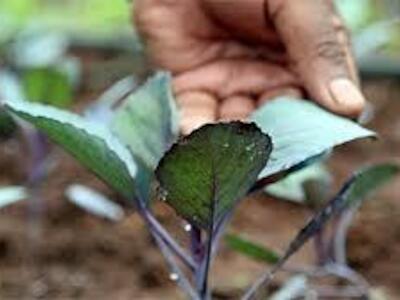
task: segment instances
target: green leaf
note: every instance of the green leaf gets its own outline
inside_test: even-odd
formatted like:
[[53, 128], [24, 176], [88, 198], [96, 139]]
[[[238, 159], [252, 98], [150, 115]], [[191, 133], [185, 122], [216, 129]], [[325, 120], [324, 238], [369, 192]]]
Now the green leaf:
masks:
[[178, 130], [177, 110], [172, 95], [170, 81], [170, 76], [165, 73], [158, 73], [137, 91], [128, 96], [125, 102], [118, 108], [112, 121], [112, 127], [114, 131], [129, 148], [135, 157], [139, 158], [150, 170], [154, 170], [165, 152], [177, 138]]
[[256, 180], [259, 173], [267, 162], [272, 146], [270, 139], [267, 135], [263, 134], [254, 123], [248, 124], [237, 122], [230, 123], [210, 124], [202, 127], [181, 140], [172, 147], [162, 159], [156, 171], [157, 177], [166, 194], [166, 201], [183, 217], [193, 224], [211, 231], [216, 223], [220, 221], [247, 192]]
[[128, 149], [120, 143], [120, 141], [113, 136], [108, 129], [99, 124], [88, 121], [78, 115], [52, 107], [44, 105], [26, 102], [7, 102], [5, 105], [6, 109], [25, 120], [31, 123], [39, 130], [46, 134], [53, 142], [57, 143], [86, 167], [93, 172], [112, 187], [130, 200], [135, 196], [135, 178], [137, 171], [136, 165]]
[[325, 166], [321, 163], [315, 163], [304, 168], [290, 174], [283, 179], [266, 187], [266, 192], [271, 195], [278, 198], [291, 201], [293, 202], [302, 203], [306, 200], [306, 193], [304, 187], [304, 183], [311, 181], [317, 181], [322, 184], [330, 183], [331, 177], [328, 171]]
[[387, 183], [400, 173], [400, 166], [392, 163], [383, 163], [385, 164], [374, 165], [361, 170], [354, 175], [352, 179], [350, 179], [350, 183], [348, 188], [342, 197], [343, 208], [347, 208], [351, 206], [355, 206], [367, 199], [367, 197]]
[[39, 68], [30, 69], [24, 72], [22, 78], [23, 87], [28, 100], [34, 102], [38, 102], [51, 105], [62, 108], [71, 106], [72, 100], [72, 87], [66, 74], [63, 73], [53, 68], [47, 67]]
[[254, 121], [263, 131], [271, 136], [274, 147], [268, 164], [260, 174], [260, 179], [289, 169], [301, 163], [310, 158], [329, 150], [333, 147], [356, 139], [375, 136], [374, 132], [364, 128], [357, 124], [343, 117], [335, 115], [308, 101], [291, 98], [279, 98], [268, 103], [255, 112], [249, 119]]
[[15, 122], [10, 115], [6, 112], [0, 107], [0, 140], [10, 138], [15, 132], [17, 128], [17, 126]]
[[244, 255], [256, 260], [268, 263], [277, 263], [280, 257], [275, 251], [267, 248], [262, 245], [255, 243], [237, 235], [233, 234], [229, 234], [225, 237], [225, 241], [228, 247]]
[[172, 95], [170, 77], [167, 73], [160, 72], [148, 80], [146, 84], [130, 95], [121, 106], [117, 108], [115, 113], [111, 121], [111, 126], [116, 135], [124, 142], [134, 155], [139, 169], [137, 180], [138, 191], [142, 200], [148, 202], [151, 197], [150, 193], [151, 183], [154, 177], [153, 173], [159, 161], [167, 150], [176, 139], [178, 135], [178, 124], [177, 109]]

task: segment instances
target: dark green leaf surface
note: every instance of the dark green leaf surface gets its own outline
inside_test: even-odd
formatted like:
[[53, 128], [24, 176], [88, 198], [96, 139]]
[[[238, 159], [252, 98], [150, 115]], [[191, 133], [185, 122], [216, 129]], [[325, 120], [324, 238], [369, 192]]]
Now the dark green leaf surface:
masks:
[[0, 107], [0, 140], [10, 138], [15, 132], [17, 128], [17, 126], [15, 122], [9, 114]]
[[128, 149], [124, 146], [104, 127], [98, 124], [90, 122], [75, 114], [48, 106], [20, 101], [6, 103], [6, 108], [11, 112], [34, 125], [39, 130], [46, 134], [52, 141], [58, 144], [73, 156], [81, 163], [97, 175], [117, 191], [129, 199], [133, 199], [135, 195], [135, 179], [137, 168]]
[[354, 122], [342, 117], [335, 115], [308, 101], [291, 98], [279, 98], [269, 102], [258, 110], [250, 117], [263, 131], [271, 136], [274, 147], [268, 164], [261, 173], [259, 177], [266, 177], [289, 169], [310, 158], [320, 154], [336, 146], [356, 139], [375, 136], [374, 132], [364, 128]]
[[242, 198], [254, 183], [267, 161], [272, 147], [269, 137], [261, 132], [255, 124], [246, 124], [238, 122], [205, 125], [180, 141], [172, 147], [162, 159], [156, 171], [157, 177], [166, 194], [166, 200], [180, 215], [196, 225], [208, 230], [228, 212], [240, 198]]
[[228, 234], [225, 238], [226, 244], [232, 249], [244, 255], [256, 260], [268, 263], [276, 263], [279, 261], [280, 257], [276, 252], [261, 245], [248, 240], [234, 234]]
[[149, 169], [154, 170], [165, 152], [176, 139], [178, 132], [178, 122], [176, 106], [171, 91], [170, 76], [165, 73], [158, 73], [139, 89], [130, 95], [122, 105], [118, 108], [112, 121], [112, 127], [114, 131], [118, 136], [130, 149], [134, 155], [142, 161]]

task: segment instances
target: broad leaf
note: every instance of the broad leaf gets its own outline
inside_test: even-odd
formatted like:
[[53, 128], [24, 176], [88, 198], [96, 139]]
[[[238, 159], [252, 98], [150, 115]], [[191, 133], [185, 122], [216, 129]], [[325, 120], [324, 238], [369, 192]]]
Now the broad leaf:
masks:
[[216, 222], [220, 221], [223, 216], [232, 209], [236, 202], [243, 197], [254, 183], [259, 173], [267, 162], [272, 146], [269, 137], [261, 132], [255, 124], [246, 124], [239, 122], [231, 122], [204, 126], [197, 130], [174, 145], [162, 159], [156, 171], [157, 177], [166, 194], [166, 200], [179, 214], [190, 222], [204, 229], [211, 230]]
[[299, 203], [303, 203], [306, 199], [306, 194], [304, 184], [310, 181], [317, 181], [322, 184], [328, 184], [332, 180], [328, 171], [322, 163], [315, 163], [304, 168], [290, 174], [283, 179], [266, 187], [266, 192], [271, 195], [278, 198], [295, 202]]
[[3, 187], [0, 187], [0, 208], [2, 208], [20, 201], [25, 199], [29, 197], [28, 193], [26, 188], [22, 186], [7, 186]]
[[120, 80], [115, 83], [96, 99], [93, 103], [88, 106], [84, 113], [85, 117], [95, 122], [99, 122], [105, 124], [110, 124], [113, 118], [114, 113], [114, 109], [117, 105], [122, 100], [137, 87], [137, 81], [134, 76], [129, 76]]
[[280, 257], [276, 252], [261, 245], [248, 240], [244, 238], [234, 234], [229, 234], [225, 237], [225, 241], [228, 247], [244, 255], [256, 260], [268, 263], [276, 263], [279, 261]]
[[268, 103], [255, 112], [250, 119], [256, 123], [262, 130], [270, 135], [272, 139], [274, 147], [268, 164], [260, 174], [260, 178], [266, 177], [289, 169], [297, 165], [310, 158], [329, 150], [333, 147], [350, 141], [356, 139], [376, 136], [373, 132], [362, 127], [356, 123], [344, 118], [328, 112], [315, 104], [307, 101], [290, 98], [279, 98]]
[[120, 221], [124, 216], [124, 212], [121, 206], [115, 203], [109, 199], [104, 195], [86, 186], [75, 184], [68, 187], [65, 194], [70, 201], [84, 210], [90, 213], [100, 217], [105, 218], [112, 221]]
[[154, 170], [165, 152], [175, 140], [178, 134], [176, 108], [174, 103], [170, 86], [170, 77], [165, 73], [158, 73], [139, 89], [127, 97], [124, 103], [118, 108], [112, 121], [112, 127], [115, 132], [120, 138], [130, 149], [134, 155], [142, 161], [149, 169]]
[[[339, 214], [348, 208], [359, 204], [369, 196], [373, 192], [387, 183], [400, 173], [400, 167], [397, 165], [387, 163], [366, 168], [357, 173], [348, 180], [336, 196], [326, 204], [326, 206], [316, 213], [312, 219], [299, 231], [297, 235], [290, 244], [286, 252], [275, 266], [272, 271], [263, 276], [263, 280], [258, 281], [257, 286], [259, 287], [270, 282], [273, 274], [295, 253], [329, 221], [331, 217]], [[255, 289], [253, 286], [253, 292]]]
[[38, 129], [47, 135], [53, 141], [58, 144], [117, 191], [129, 199], [132, 199], [135, 195], [135, 183], [134, 179], [137, 172], [137, 167], [128, 149], [119, 142], [106, 128], [88, 121], [78, 115], [52, 107], [44, 105], [25, 102], [9, 102], [4, 106], [12, 113], [31, 123]]

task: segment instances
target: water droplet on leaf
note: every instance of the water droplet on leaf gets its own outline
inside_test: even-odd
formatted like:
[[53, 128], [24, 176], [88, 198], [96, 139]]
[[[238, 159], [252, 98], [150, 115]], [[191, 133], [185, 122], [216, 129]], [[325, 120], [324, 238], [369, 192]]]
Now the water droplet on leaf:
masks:
[[179, 279], [179, 275], [176, 273], [170, 273], [169, 275], [169, 279], [173, 281], [177, 281]]
[[186, 224], [184, 225], [184, 229], [186, 232], [190, 232], [192, 229], [192, 228], [191, 224]]

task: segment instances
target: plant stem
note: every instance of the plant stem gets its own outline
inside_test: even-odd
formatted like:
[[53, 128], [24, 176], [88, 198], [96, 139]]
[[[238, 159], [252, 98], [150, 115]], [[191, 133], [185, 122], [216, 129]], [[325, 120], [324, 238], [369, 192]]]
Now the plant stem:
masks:
[[212, 245], [212, 256], [214, 257], [216, 255], [219, 245], [221, 239], [225, 231], [226, 227], [232, 216], [234, 210], [231, 210], [230, 212], [226, 214], [223, 218], [216, 226], [214, 230]]
[[[185, 252], [171, 236], [165, 229], [154, 217], [151, 213], [143, 204], [139, 204], [139, 212], [144, 220], [148, 225], [150, 227], [150, 231], [155, 233], [159, 237], [160, 237], [172, 252], [193, 272], [196, 268], [196, 264], [192, 258]], [[142, 201], [137, 201], [140, 202]]]
[[201, 229], [194, 225], [191, 225], [190, 237], [191, 239], [191, 250], [192, 256], [197, 266], [200, 264], [204, 256], [204, 249], [202, 243]]
[[35, 129], [25, 124], [22, 124], [21, 128], [23, 136], [27, 144], [29, 151], [29, 169], [25, 185], [30, 189], [30, 199], [28, 208], [29, 224], [30, 222], [29, 235], [31, 242], [32, 252], [34, 253], [36, 249], [36, 242], [41, 235], [42, 228], [41, 219], [44, 209], [44, 204], [39, 188], [40, 184], [48, 173], [48, 159], [49, 147], [47, 139], [44, 135]]
[[161, 237], [157, 235], [154, 231], [150, 230], [150, 231], [156, 242], [166, 261], [170, 269], [173, 273], [177, 275], [177, 283], [180, 287], [191, 299], [195, 300], [199, 300], [201, 299], [198, 294], [192, 286], [186, 276], [178, 265], [174, 258], [174, 254], [169, 247]]
[[331, 243], [331, 251], [333, 254], [334, 261], [339, 264], [347, 265], [347, 248], [346, 250], [347, 238], [348, 232], [353, 220], [355, 214], [358, 208], [356, 207], [345, 211], [339, 216], [335, 225], [335, 231]]
[[189, 281], [187, 277], [181, 269], [175, 259], [175, 256], [179, 258], [185, 265], [191, 269], [192, 263], [194, 267], [194, 263], [191, 259], [180, 247], [177, 243], [154, 217], [145, 205], [143, 200], [138, 199], [138, 212], [144, 221], [149, 227], [149, 231], [155, 240], [167, 263], [172, 273], [177, 275], [177, 283], [181, 288], [191, 299], [196, 300], [201, 300], [198, 294], [192, 286]]
[[314, 246], [317, 258], [317, 264], [319, 265], [323, 265], [327, 263], [330, 258], [330, 256], [326, 248], [327, 248], [325, 243], [326, 241], [325, 237], [326, 229], [325, 231], [322, 227], [320, 231], [316, 233], [315, 237], [313, 238]]
[[278, 264], [274, 266], [272, 270], [266, 272], [247, 290], [242, 298], [242, 300], [248, 300], [255, 299], [258, 295], [259, 291], [263, 286], [267, 287], [268, 283], [270, 283], [272, 279], [273, 279], [276, 272], [281, 266], [280, 262]]
[[37, 186], [41, 182], [43, 178], [46, 174], [46, 166], [45, 162], [49, 152], [47, 138], [39, 132], [34, 129], [25, 127], [23, 129], [26, 139], [28, 143], [30, 154], [30, 159], [31, 159], [27, 184], [32, 187]]
[[199, 268], [198, 274], [196, 274], [196, 279], [198, 279], [197, 285], [202, 300], [210, 299], [211, 295], [208, 286], [208, 276], [212, 258], [212, 246], [213, 236], [211, 232], [207, 238], [206, 252], [202, 260], [201, 264]]
[[368, 294], [369, 287], [369, 283], [358, 273], [349, 267], [345, 265], [335, 264], [337, 263], [333, 263], [325, 266], [325, 270], [329, 273], [348, 280], [350, 282], [358, 287], [363, 293]]

